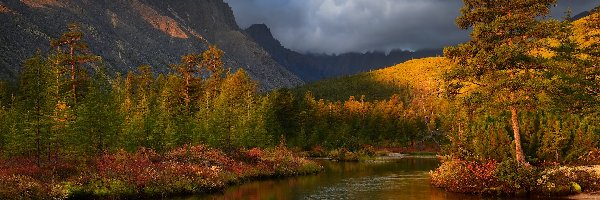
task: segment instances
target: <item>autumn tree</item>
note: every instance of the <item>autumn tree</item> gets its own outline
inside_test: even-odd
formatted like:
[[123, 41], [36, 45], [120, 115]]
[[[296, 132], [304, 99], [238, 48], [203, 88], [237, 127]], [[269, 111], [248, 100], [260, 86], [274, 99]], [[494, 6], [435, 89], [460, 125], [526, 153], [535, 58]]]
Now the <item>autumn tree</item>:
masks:
[[556, 68], [552, 70], [553, 80], [552, 86], [548, 88], [551, 93], [557, 108], [571, 112], [586, 113], [598, 112], [600, 104], [600, 17], [600, 7], [597, 7], [586, 17], [576, 21], [565, 20], [562, 24], [562, 30], [552, 39], [556, 43], [552, 48], [551, 58], [556, 62]]
[[224, 52], [213, 45], [211, 45], [208, 50], [204, 51], [202, 54], [201, 67], [202, 67], [201, 71], [206, 71], [208, 75], [205, 82], [206, 87], [205, 91], [207, 95], [206, 100], [207, 108], [209, 103], [208, 99], [214, 99], [218, 95], [219, 91], [219, 87], [223, 78], [225, 71], [222, 60], [222, 56], [224, 55]]
[[230, 148], [232, 147], [234, 139], [239, 139], [239, 136], [243, 134], [245, 126], [251, 120], [252, 114], [252, 110], [254, 106], [254, 97], [256, 89], [256, 85], [248, 76], [243, 69], [238, 69], [235, 73], [226, 75], [228, 76], [223, 80], [221, 88], [222, 90], [215, 101], [216, 116], [217, 115], [219, 119], [214, 122], [219, 124], [215, 124], [221, 131], [222, 136], [216, 136], [222, 139], [221, 140], [223, 144]]
[[182, 56], [180, 64], [171, 65], [171, 67], [183, 80], [184, 84], [184, 88], [182, 92], [183, 93], [185, 106], [188, 112], [190, 111], [190, 102], [197, 99], [196, 94], [199, 89], [199, 83], [198, 76], [202, 76], [201, 69], [202, 65], [201, 64], [201, 56], [194, 54], [190, 54]]
[[532, 108], [540, 103], [540, 91], [546, 86], [542, 85], [547, 82], [544, 74], [551, 66], [547, 64], [548, 59], [541, 55], [533, 53], [536, 49], [543, 48], [546, 43], [542, 41], [557, 31], [557, 22], [543, 18], [549, 14], [551, 4], [555, 4], [555, 0], [541, 0], [537, 1], [525, 0], [503, 1], [471, 0], [464, 0], [464, 6], [461, 10], [461, 14], [456, 21], [458, 26], [463, 29], [472, 29], [471, 40], [458, 46], [446, 48], [444, 52], [445, 56], [456, 62], [458, 66], [449, 72], [447, 78], [455, 92], [459, 92], [466, 85], [476, 85], [476, 89], [470, 93], [471, 97], [484, 98], [481, 102], [491, 102], [487, 105], [505, 109], [510, 111], [510, 122], [513, 131], [516, 159], [521, 165], [530, 166], [525, 157], [521, 140], [522, 131], [519, 122], [519, 113], [521, 109]]

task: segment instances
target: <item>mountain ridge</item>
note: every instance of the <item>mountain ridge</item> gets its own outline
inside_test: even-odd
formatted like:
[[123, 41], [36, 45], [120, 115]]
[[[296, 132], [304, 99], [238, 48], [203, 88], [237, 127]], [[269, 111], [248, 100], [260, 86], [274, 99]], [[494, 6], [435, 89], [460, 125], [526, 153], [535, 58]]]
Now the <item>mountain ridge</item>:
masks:
[[252, 38], [268, 52], [273, 58], [277, 62], [307, 82], [317, 81], [322, 79], [338, 77], [360, 73], [383, 68], [401, 63], [411, 59], [442, 55], [442, 49], [423, 50], [414, 52], [398, 50], [394, 50], [387, 54], [383, 52], [377, 52], [357, 53], [353, 52], [336, 55], [316, 54], [307, 53], [303, 54], [289, 49], [283, 46], [272, 34], [268, 26], [264, 24], [255, 24], [245, 29], [245, 33]]
[[261, 88], [268, 90], [276, 88], [297, 86], [303, 83], [299, 78], [275, 62], [262, 47], [246, 36], [236, 23], [233, 13], [229, 5], [221, 0], [203, 0], [199, 1], [185, 0], [176, 2], [156, 0], [100, 0], [96, 1], [78, 0], [0, 0], [0, 41], [3, 45], [0, 50], [0, 79], [13, 79], [18, 75], [19, 67], [24, 59], [32, 55], [36, 49], [49, 50], [49, 39], [59, 37], [66, 29], [66, 25], [72, 22], [78, 22], [93, 53], [102, 56], [109, 71], [122, 73], [141, 65], [151, 65], [156, 73], [166, 73], [170, 71], [167, 65], [178, 63], [181, 56], [190, 53], [200, 53], [207, 49], [207, 42], [216, 45], [225, 52], [224, 60], [225, 66], [234, 69], [242, 67], [255, 79], [261, 83]]

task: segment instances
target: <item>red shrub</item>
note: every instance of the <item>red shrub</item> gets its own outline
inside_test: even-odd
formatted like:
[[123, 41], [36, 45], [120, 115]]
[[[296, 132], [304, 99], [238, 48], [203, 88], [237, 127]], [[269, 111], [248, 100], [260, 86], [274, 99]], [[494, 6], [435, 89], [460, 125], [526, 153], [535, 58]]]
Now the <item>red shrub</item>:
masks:
[[484, 161], [480, 162], [476, 161], [466, 161], [455, 159], [444, 161], [441, 166], [431, 173], [431, 181], [434, 186], [444, 188], [449, 191], [467, 193], [480, 193], [485, 191], [498, 185], [498, 181], [495, 177], [495, 173], [497, 165], [497, 162], [493, 160]]

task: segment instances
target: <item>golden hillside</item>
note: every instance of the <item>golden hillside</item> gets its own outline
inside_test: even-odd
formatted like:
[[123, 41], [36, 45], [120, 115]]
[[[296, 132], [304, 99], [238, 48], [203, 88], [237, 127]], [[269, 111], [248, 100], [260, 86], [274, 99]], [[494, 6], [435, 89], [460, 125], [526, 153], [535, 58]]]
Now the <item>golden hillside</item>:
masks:
[[297, 92], [302, 93], [306, 91], [311, 91], [316, 98], [337, 101], [347, 100], [349, 96], [354, 96], [358, 98], [364, 95], [366, 100], [373, 100], [386, 99], [395, 94], [399, 94], [403, 97], [425, 94], [436, 95], [441, 91], [442, 74], [451, 67], [450, 61], [443, 57], [431, 57], [429, 58], [415, 59], [390, 67], [378, 70], [346, 77], [324, 80], [310, 84], [297, 88]]

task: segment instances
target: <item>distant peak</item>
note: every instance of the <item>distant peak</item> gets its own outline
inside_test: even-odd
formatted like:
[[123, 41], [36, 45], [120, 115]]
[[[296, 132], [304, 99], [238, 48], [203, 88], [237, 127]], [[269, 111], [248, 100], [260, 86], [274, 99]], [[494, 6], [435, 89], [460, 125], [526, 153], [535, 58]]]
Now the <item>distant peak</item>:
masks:
[[267, 29], [267, 30], [269, 29], [267, 25], [265, 24], [253, 24], [249, 27], [247, 28], [250, 29]]
[[247, 32], [251, 32], [263, 34], [267, 33], [268, 35], [272, 35], [272, 34], [269, 27], [265, 24], [254, 24], [252, 25], [246, 29]]
[[275, 46], [283, 48], [280, 43], [277, 39], [275, 39], [268, 26], [264, 24], [254, 24], [244, 30], [248, 34], [256, 41], [264, 47], [268, 49], [270, 47], [275, 47]]

